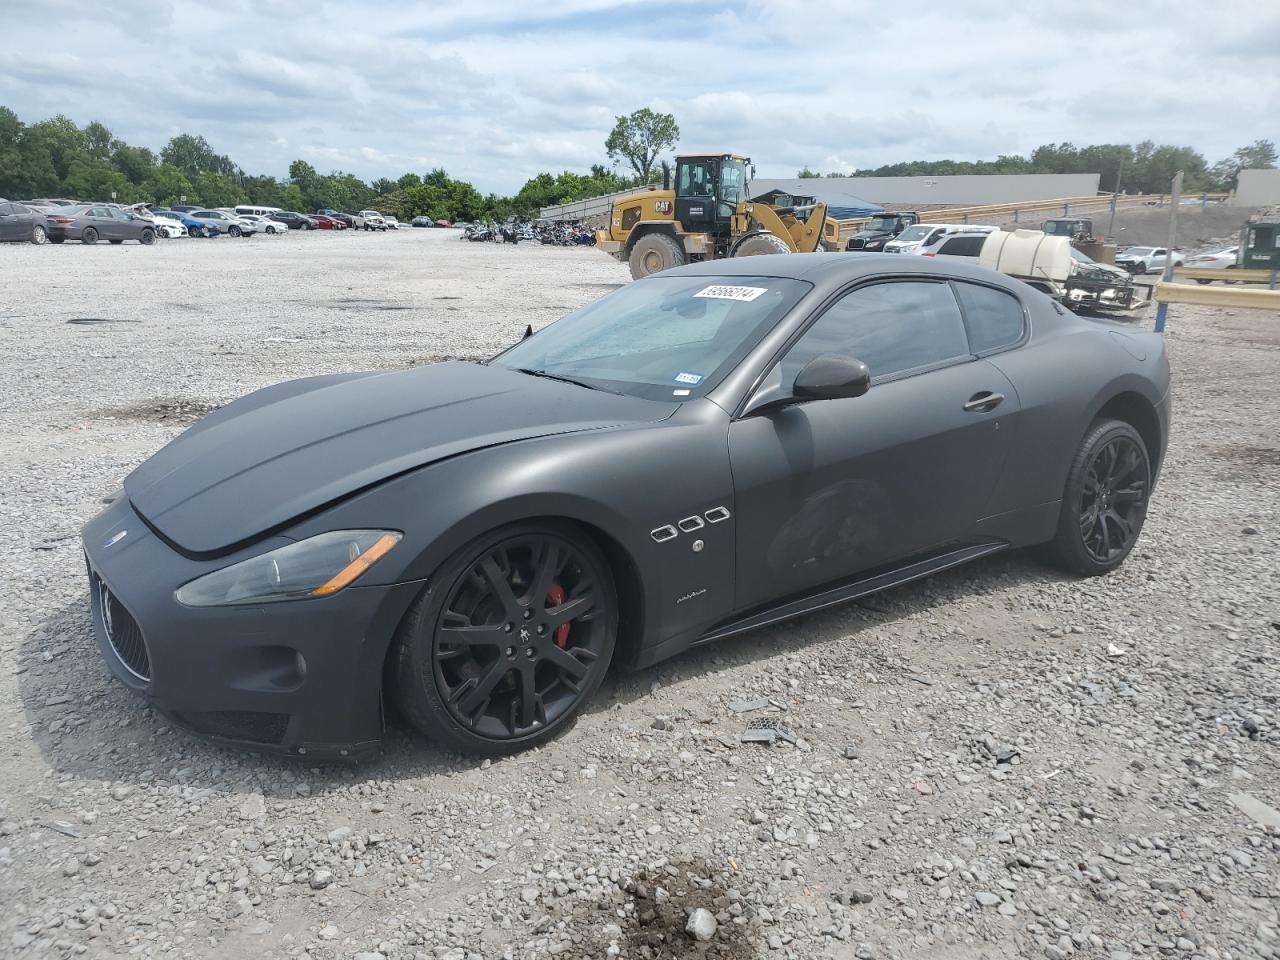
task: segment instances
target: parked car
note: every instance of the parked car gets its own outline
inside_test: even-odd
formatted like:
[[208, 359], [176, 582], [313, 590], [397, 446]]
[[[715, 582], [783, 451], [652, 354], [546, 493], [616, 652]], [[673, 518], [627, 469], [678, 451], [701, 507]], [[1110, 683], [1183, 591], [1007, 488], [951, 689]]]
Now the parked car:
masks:
[[431, 218], [424, 216], [413, 217], [411, 224], [412, 227], [419, 227], [428, 228], [434, 226]]
[[281, 212], [280, 208], [253, 205], [236, 205], [231, 212], [238, 216], [242, 216], [247, 215], [261, 217], [270, 217], [277, 213]]
[[36, 244], [43, 244], [48, 240], [47, 217], [45, 212], [23, 203], [0, 201], [0, 242], [28, 242]]
[[188, 236], [193, 237], [214, 237], [220, 234], [219, 229], [193, 217], [186, 213], [171, 209], [152, 210], [153, 217], [160, 216], [175, 220], [185, 228]]
[[[1167, 248], [1144, 246], [1132, 246], [1118, 252], [1115, 258], [1115, 265], [1127, 270], [1132, 274], [1139, 275], [1163, 270], [1169, 257]], [[1186, 257], [1175, 249], [1171, 256], [1174, 267], [1183, 265]]]
[[307, 758], [364, 756], [378, 748], [390, 698], [413, 726], [452, 749], [493, 756], [535, 747], [562, 733], [596, 693], [612, 661], [644, 667], [697, 646], [892, 587], [1001, 551], [1046, 543], [1059, 564], [1077, 575], [1103, 575], [1121, 566], [1139, 538], [1167, 448], [1170, 373], [1162, 336], [1081, 319], [1020, 282], [960, 260], [795, 254], [698, 262], [630, 283], [524, 339], [488, 363], [448, 362], [388, 372], [329, 375], [270, 386], [214, 411], [132, 471], [116, 498], [83, 529], [92, 623], [101, 657], [122, 684], [154, 703], [170, 722], [223, 741]]
[[380, 212], [372, 210], [359, 211], [359, 215], [364, 221], [364, 229], [371, 230], [384, 231], [388, 229], [388, 225], [384, 217]]
[[78, 206], [83, 204], [79, 202], [63, 198], [40, 198], [26, 201], [23, 201], [25, 205], [33, 207], [49, 207]]
[[861, 229], [848, 239], [846, 249], [852, 251], [881, 251], [885, 244], [898, 236], [911, 225], [919, 223], [919, 214], [913, 211], [878, 214], [871, 217]]
[[68, 239], [77, 239], [86, 244], [93, 244], [102, 239], [118, 245], [128, 240], [136, 240], [145, 245], [153, 244], [158, 237], [154, 223], [138, 216], [127, 213], [117, 207], [95, 204], [59, 208], [56, 212], [46, 213], [46, 228], [50, 242], [61, 243]]
[[961, 232], [988, 233], [996, 229], [994, 226], [986, 226], [959, 224], [915, 224], [908, 227], [894, 239], [884, 243], [884, 252], [922, 255], [935, 250], [945, 237]]
[[251, 223], [257, 231], [271, 235], [287, 233], [289, 227], [265, 216], [236, 213], [238, 219]]
[[336, 230], [345, 229], [345, 225], [339, 221], [327, 215], [316, 214], [312, 217], [318, 229], [327, 230]]
[[401, 224], [396, 217], [384, 213], [383, 218], [386, 223], [388, 229], [398, 230], [401, 226]]
[[[1190, 268], [1224, 270], [1237, 268], [1239, 251], [1238, 245], [1217, 251], [1193, 256], [1187, 259], [1185, 265]], [[1198, 284], [1208, 284], [1213, 281], [1206, 279], [1198, 279]]]
[[159, 236], [169, 239], [174, 239], [188, 236], [188, 231], [181, 220], [175, 215], [151, 210], [151, 218]]
[[928, 257], [943, 256], [955, 256], [973, 258], [977, 258], [988, 235], [994, 231], [988, 230], [980, 232], [965, 232], [946, 235], [928, 249], [921, 254]]
[[240, 219], [233, 214], [220, 210], [198, 209], [189, 213], [192, 218], [199, 221], [206, 226], [233, 237], [249, 236], [257, 231], [257, 227], [245, 220]]
[[363, 220], [357, 217], [339, 211], [328, 209], [317, 210], [315, 215], [322, 215], [338, 221], [351, 228], [358, 228], [363, 226]]
[[315, 229], [315, 224], [313, 218], [291, 211], [281, 211], [268, 215], [268, 219], [281, 223], [292, 230], [308, 230]]
[[177, 212], [188, 213], [202, 209], [201, 207], [192, 205], [176, 205], [169, 208]]

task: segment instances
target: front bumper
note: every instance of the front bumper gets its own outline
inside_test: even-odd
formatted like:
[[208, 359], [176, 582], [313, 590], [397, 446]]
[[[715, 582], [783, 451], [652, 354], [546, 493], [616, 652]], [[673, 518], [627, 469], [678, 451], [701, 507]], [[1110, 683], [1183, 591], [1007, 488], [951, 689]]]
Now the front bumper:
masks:
[[83, 541], [89, 570], [91, 607], [99, 651], [113, 675], [178, 725], [204, 737], [236, 746], [306, 757], [359, 758], [377, 751], [382, 735], [382, 666], [391, 637], [423, 583], [348, 588], [328, 598], [256, 605], [192, 608], [174, 599], [175, 588], [200, 575], [287, 542], [283, 537], [219, 560], [192, 560], [178, 553], [155, 535], [122, 495], [83, 529]]

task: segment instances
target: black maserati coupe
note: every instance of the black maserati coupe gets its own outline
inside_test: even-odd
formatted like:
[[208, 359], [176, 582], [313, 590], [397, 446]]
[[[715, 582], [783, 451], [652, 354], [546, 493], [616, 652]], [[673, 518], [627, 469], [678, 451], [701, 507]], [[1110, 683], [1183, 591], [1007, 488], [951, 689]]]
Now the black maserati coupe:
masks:
[[714, 640], [913, 580], [999, 550], [1044, 544], [1063, 566], [1081, 576], [1104, 574], [1121, 564], [1138, 537], [1167, 444], [1170, 372], [1160, 336], [1077, 316], [1022, 283], [962, 261], [869, 254], [762, 256], [686, 266], [627, 285], [527, 337], [487, 363], [448, 362], [408, 370], [313, 377], [261, 389], [209, 415], [144, 462], [83, 534], [99, 650], [114, 673], [183, 727], [224, 741], [294, 754], [358, 757], [378, 747], [389, 701], [420, 731], [459, 750], [492, 756], [537, 745], [567, 727], [614, 661], [639, 668]]

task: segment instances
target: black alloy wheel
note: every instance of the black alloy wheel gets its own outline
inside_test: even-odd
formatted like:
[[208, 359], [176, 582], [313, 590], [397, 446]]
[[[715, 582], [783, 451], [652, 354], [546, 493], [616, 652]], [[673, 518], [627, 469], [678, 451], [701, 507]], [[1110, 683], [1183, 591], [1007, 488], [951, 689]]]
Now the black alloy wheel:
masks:
[[447, 562], [402, 624], [396, 676], [398, 698], [403, 712], [420, 730], [464, 752], [494, 756], [522, 750], [547, 740], [564, 728], [600, 685], [612, 656], [617, 628], [616, 598], [609, 566], [592, 542], [569, 527], [551, 524], [512, 526], [465, 547]]
[[1144, 523], [1151, 491], [1152, 473], [1147, 449], [1141, 437], [1130, 424], [1114, 420], [1095, 422], [1073, 461], [1067, 484], [1055, 546], [1060, 560], [1072, 571], [1085, 575], [1098, 575], [1117, 568], [1131, 551]]
[[98, 239], [98, 233], [94, 227], [86, 227], [82, 232], [81, 240], [83, 244], [95, 244]]
[[150, 245], [154, 243], [156, 238], [156, 234], [154, 230], [148, 227], [143, 229], [139, 238], [140, 242], [144, 245]]

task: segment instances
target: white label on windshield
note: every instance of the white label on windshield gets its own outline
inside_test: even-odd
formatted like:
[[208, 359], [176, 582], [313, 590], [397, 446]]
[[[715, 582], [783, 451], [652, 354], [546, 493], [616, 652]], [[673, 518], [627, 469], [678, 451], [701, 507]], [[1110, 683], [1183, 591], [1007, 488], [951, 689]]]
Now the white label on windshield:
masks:
[[693, 295], [694, 297], [724, 299], [746, 302], [753, 301], [766, 292], [768, 288], [761, 288], [749, 286], [721, 285], [712, 285]]

